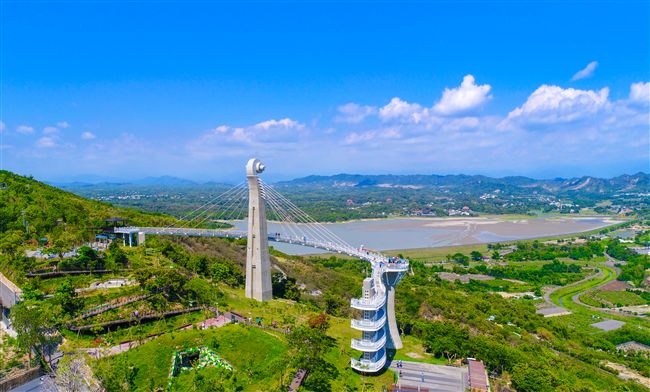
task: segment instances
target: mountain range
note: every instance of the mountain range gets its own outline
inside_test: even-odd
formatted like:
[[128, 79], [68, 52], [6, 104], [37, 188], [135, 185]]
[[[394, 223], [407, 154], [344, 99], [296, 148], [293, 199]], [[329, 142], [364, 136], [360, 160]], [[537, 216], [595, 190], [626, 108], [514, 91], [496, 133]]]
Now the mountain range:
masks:
[[[328, 176], [313, 175], [275, 183], [279, 187], [328, 188], [394, 188], [413, 189], [428, 188], [447, 189], [451, 191], [486, 192], [498, 190], [511, 193], [532, 192], [560, 194], [565, 193], [600, 194], [633, 193], [650, 193], [650, 174], [640, 172], [632, 175], [622, 175], [611, 178], [601, 178], [589, 176], [571, 178], [537, 179], [521, 176], [513, 176], [497, 178], [480, 175], [389, 175], [339, 174]], [[125, 187], [182, 187], [229, 186], [228, 184], [213, 182], [199, 183], [191, 180], [169, 176], [143, 178], [138, 180], [94, 183], [81, 181], [69, 182], [50, 182], [49, 184], [65, 189], [83, 189]]]
[[513, 191], [517, 190], [530, 192], [535, 191], [553, 193], [564, 193], [569, 192], [599, 194], [628, 193], [650, 193], [650, 174], [640, 172], [633, 175], [623, 175], [607, 179], [588, 176], [566, 179], [560, 178], [541, 180], [518, 176], [495, 178], [479, 175], [376, 175], [340, 174], [329, 176], [318, 176], [314, 175], [277, 183], [276, 186], [287, 187], [343, 187], [428, 188], [437, 188], [455, 190], [478, 190], [493, 191], [497, 189], [504, 191]]

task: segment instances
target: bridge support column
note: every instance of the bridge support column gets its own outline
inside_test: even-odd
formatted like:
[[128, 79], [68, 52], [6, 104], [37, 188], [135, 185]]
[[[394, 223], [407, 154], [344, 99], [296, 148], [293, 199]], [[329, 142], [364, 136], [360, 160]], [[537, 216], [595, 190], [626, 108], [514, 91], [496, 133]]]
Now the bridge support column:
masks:
[[388, 292], [387, 305], [387, 315], [389, 334], [390, 338], [389, 347], [396, 349], [400, 349], [403, 347], [396, 321], [395, 310], [395, 285], [387, 285]]
[[143, 232], [138, 232], [137, 242], [138, 246], [143, 245], [145, 242], [146, 238], [146, 234]]
[[264, 200], [264, 196], [262, 192], [257, 174], [263, 172], [265, 167], [258, 159], [252, 159], [247, 162], [246, 168], [249, 191], [248, 232], [246, 270], [246, 278], [245, 293], [247, 298], [252, 298], [260, 301], [264, 301], [272, 299], [271, 267], [268, 244], [268, 234]]

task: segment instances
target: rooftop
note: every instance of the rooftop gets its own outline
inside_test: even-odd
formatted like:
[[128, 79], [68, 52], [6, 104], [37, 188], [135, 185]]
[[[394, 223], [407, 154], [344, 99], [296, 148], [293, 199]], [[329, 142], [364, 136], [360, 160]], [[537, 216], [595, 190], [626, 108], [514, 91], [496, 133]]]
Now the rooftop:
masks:
[[482, 361], [468, 358], [469, 378], [469, 385], [471, 391], [490, 391], [489, 383], [485, 367]]

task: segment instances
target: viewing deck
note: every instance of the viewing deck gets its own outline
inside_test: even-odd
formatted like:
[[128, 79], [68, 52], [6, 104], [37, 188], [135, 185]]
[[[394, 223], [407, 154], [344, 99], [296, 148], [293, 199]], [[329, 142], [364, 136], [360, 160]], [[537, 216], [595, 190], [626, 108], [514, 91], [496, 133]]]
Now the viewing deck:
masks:
[[387, 360], [385, 352], [381, 357], [376, 360], [355, 359], [351, 359], [351, 367], [355, 370], [366, 373], [374, 373], [378, 372], [383, 369]]
[[379, 337], [377, 340], [367, 339], [351, 339], [351, 347], [356, 350], [364, 352], [374, 352], [378, 351], [384, 347], [386, 343], [387, 335], [383, 332], [378, 332]]
[[361, 319], [359, 320], [355, 319], [351, 320], [351, 327], [357, 330], [371, 332], [379, 330], [386, 325], [386, 316], [382, 315], [379, 319], [375, 320], [369, 320]]

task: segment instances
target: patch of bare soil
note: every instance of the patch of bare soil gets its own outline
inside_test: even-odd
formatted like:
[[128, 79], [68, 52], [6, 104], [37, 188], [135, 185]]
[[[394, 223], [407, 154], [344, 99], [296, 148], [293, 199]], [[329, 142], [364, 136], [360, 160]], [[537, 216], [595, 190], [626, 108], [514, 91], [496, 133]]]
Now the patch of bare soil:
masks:
[[405, 355], [411, 358], [418, 359], [423, 359], [425, 358], [421, 355], [417, 353], [413, 352], [408, 352], [410, 353], [406, 353]]
[[625, 366], [609, 361], [604, 361], [606, 366], [618, 371], [618, 377], [625, 380], [631, 379], [636, 381], [648, 388], [650, 388], [650, 378], [641, 375], [635, 371], [630, 369]]

